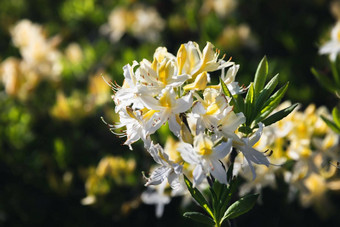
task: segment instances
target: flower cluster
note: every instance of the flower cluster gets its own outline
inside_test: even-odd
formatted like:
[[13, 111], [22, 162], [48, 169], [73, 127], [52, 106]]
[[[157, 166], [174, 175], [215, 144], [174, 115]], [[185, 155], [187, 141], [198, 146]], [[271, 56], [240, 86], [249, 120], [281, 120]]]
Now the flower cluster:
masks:
[[[158, 165], [148, 178], [146, 185], [159, 185], [167, 180], [173, 189], [178, 189], [181, 183], [179, 179], [183, 173], [192, 177], [194, 187], [200, 185], [209, 175], [221, 183], [227, 184], [226, 162], [221, 161], [233, 150], [241, 152], [251, 168], [255, 179], [255, 170], [252, 163], [269, 166], [270, 162], [264, 154], [253, 147], [261, 137], [263, 126], [262, 122], [257, 124], [258, 129], [251, 133], [242, 133], [238, 131], [239, 127], [246, 122], [246, 116], [241, 112], [235, 112], [232, 103], [232, 95], [239, 95], [247, 89], [241, 86], [234, 80], [240, 65], [219, 58], [219, 50], [215, 50], [214, 46], [208, 42], [202, 52], [196, 42], [188, 42], [180, 46], [176, 56], [170, 53], [163, 46], [156, 49], [152, 62], [146, 59], [124, 66], [124, 82], [122, 86], [115, 84], [110, 84], [115, 93], [113, 97], [116, 106], [114, 111], [119, 114], [120, 122], [112, 127], [112, 131], [118, 135], [128, 137], [124, 143], [132, 149], [132, 144], [141, 139], [145, 147]], [[167, 124], [170, 130], [178, 141], [175, 149], [165, 149], [159, 144], [154, 142], [151, 137], [161, 126]], [[220, 84], [211, 85], [210, 73], [221, 70]], [[230, 92], [231, 96], [226, 96], [222, 86]]]
[[[261, 150], [267, 150], [273, 153], [269, 157], [270, 162], [278, 164], [290, 163], [289, 168], [287, 166], [272, 166], [272, 168], [265, 169], [260, 166], [256, 166], [257, 177], [255, 181], [251, 181], [251, 174], [247, 174], [247, 171], [241, 171], [240, 175], [249, 180], [240, 187], [240, 194], [245, 194], [254, 189], [258, 191], [267, 186], [276, 187], [276, 174], [282, 174], [290, 189], [290, 200], [298, 195], [303, 206], [307, 206], [314, 205], [323, 216], [326, 207], [330, 207], [326, 194], [329, 190], [340, 190], [340, 181], [336, 174], [336, 160], [340, 160], [339, 135], [332, 131], [322, 119], [320, 116], [330, 118], [329, 111], [324, 107], [317, 108], [312, 103], [303, 111], [295, 111], [281, 121], [267, 127], [263, 131], [263, 135], [255, 147]], [[287, 102], [281, 104], [280, 109], [291, 104]]]
[[[132, 174], [135, 169], [136, 165], [135, 160], [131, 159], [127, 160], [119, 156], [107, 156], [102, 158], [96, 168], [92, 167], [88, 170], [86, 182], [85, 186], [87, 194], [87, 196], [80, 201], [84, 205], [89, 205], [95, 203], [97, 199], [100, 195], [104, 195], [109, 193], [111, 184], [121, 185], [128, 184], [127, 178]], [[107, 179], [111, 179], [114, 181], [111, 182]]]
[[21, 20], [11, 29], [11, 33], [13, 44], [19, 49], [22, 59], [10, 57], [0, 64], [0, 77], [5, 87], [7, 94], [23, 99], [27, 98], [27, 95], [36, 87], [40, 80], [45, 79], [54, 80], [58, 80], [62, 70], [62, 66], [60, 60], [61, 54], [56, 47], [60, 40], [57, 36], [49, 39], [46, 38], [43, 29], [40, 25], [35, 24], [28, 20]]
[[[40, 25], [31, 22], [25, 19], [18, 22], [10, 31], [13, 44], [19, 49], [22, 59], [11, 57], [4, 60], [0, 65], [0, 77], [5, 88], [6, 93], [23, 101], [27, 100], [42, 80], [48, 81], [52, 84], [56, 85], [63, 82], [62, 75], [67, 73], [67, 70], [73, 70], [79, 73], [82, 69], [83, 65], [83, 61], [88, 61], [87, 57], [78, 43], [72, 43], [66, 47], [64, 53], [57, 48], [57, 45], [60, 41], [59, 35], [52, 38], [46, 38], [44, 28]], [[51, 115], [56, 118], [65, 120], [78, 119], [93, 113], [95, 109], [108, 101], [110, 90], [102, 79], [106, 73], [102, 70], [98, 70], [95, 74], [102, 74], [102, 77], [93, 75], [89, 76], [88, 89], [87, 93], [76, 90], [67, 98], [61, 88], [56, 91], [56, 103], [50, 110]]]

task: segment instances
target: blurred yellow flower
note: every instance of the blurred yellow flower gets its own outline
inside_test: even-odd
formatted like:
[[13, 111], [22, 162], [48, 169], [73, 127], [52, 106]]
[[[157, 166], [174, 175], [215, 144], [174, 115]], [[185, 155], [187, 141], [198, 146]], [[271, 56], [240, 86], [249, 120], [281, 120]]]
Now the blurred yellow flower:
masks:
[[34, 72], [25, 70], [25, 63], [15, 58], [11, 57], [8, 58], [0, 64], [0, 78], [5, 87], [6, 93], [11, 96], [17, 97], [22, 100], [25, 100], [33, 89], [36, 87], [40, 79], [38, 75]]
[[243, 46], [248, 46], [252, 47], [256, 45], [255, 41], [251, 35], [251, 31], [248, 25], [246, 24], [241, 24], [237, 26], [228, 26], [223, 29], [222, 34], [218, 37], [217, 41], [218, 45], [228, 50], [235, 49], [239, 48]]
[[87, 113], [92, 110], [87, 110], [84, 108], [85, 104], [85, 97], [81, 93], [74, 91], [70, 97], [66, 97], [64, 93], [60, 91], [57, 94], [57, 99], [55, 104], [50, 111], [51, 115], [56, 118], [64, 120], [69, 120], [80, 119], [88, 114]]
[[56, 48], [60, 41], [60, 37], [56, 36], [50, 39], [46, 39], [43, 29], [40, 25], [32, 23], [31, 21], [25, 19], [18, 22], [11, 30], [12, 39], [15, 46], [18, 47], [23, 58], [23, 61], [27, 64], [29, 69], [35, 72], [39, 75], [50, 79], [57, 80], [62, 70], [60, 59], [61, 59], [61, 54]]
[[112, 42], [118, 42], [125, 33], [130, 33], [137, 38], [148, 41], [153, 42], [157, 41], [160, 37], [160, 31], [164, 30], [165, 23], [158, 13], [155, 8], [151, 7], [146, 7], [142, 5], [137, 5], [135, 8], [129, 9], [122, 7], [117, 7], [111, 11], [108, 19], [108, 23], [103, 25], [100, 29], [101, 33], [109, 35]]
[[202, 6], [201, 11], [204, 15], [209, 13], [211, 11], [215, 11], [218, 16], [223, 18], [227, 16], [234, 11], [237, 5], [237, 1], [235, 0], [205, 0]]
[[81, 205], [91, 205], [97, 201], [97, 196], [108, 194], [111, 189], [112, 183], [111, 185], [110, 180], [112, 180], [117, 184], [128, 184], [127, 177], [132, 174], [135, 169], [136, 165], [135, 160], [131, 159], [127, 160], [121, 157], [117, 156], [107, 156], [102, 158], [96, 168], [91, 167], [88, 171], [88, 176], [86, 180], [85, 186], [86, 188], [87, 196], [81, 200]]
[[78, 64], [82, 61], [84, 56], [83, 57], [83, 52], [79, 44], [75, 43], [72, 43], [68, 45], [65, 51], [66, 58], [73, 64]]

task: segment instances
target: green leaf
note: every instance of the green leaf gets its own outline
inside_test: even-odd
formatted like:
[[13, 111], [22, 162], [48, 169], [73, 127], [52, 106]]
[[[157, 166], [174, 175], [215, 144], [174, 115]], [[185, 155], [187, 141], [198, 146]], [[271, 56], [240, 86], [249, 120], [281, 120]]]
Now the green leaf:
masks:
[[340, 89], [338, 88], [337, 88], [336, 84], [329, 79], [326, 75], [321, 75], [316, 69], [312, 68], [311, 67], [311, 72], [324, 88], [333, 93], [338, 90]]
[[242, 126], [238, 128], [238, 131], [247, 135], [252, 133], [254, 131], [248, 126]]
[[261, 110], [260, 115], [261, 116], [257, 116], [256, 121], [256, 123], [260, 122], [270, 114], [279, 104], [287, 89], [289, 84], [289, 82], [288, 82], [283, 86], [269, 98], [264, 105], [264, 108]]
[[326, 117], [322, 116], [321, 117], [330, 128], [335, 132], [339, 134], [340, 134], [340, 127], [339, 127], [333, 122], [327, 119]]
[[243, 197], [231, 205], [227, 210], [224, 215], [223, 220], [226, 219], [233, 219], [247, 212], [253, 208], [255, 204], [258, 197], [258, 194], [251, 194]]
[[223, 193], [224, 188], [224, 184], [223, 184], [218, 181], [216, 179], [213, 185], [213, 190], [218, 197], [219, 198], [220, 198], [222, 191]]
[[187, 212], [183, 214], [184, 217], [192, 219], [198, 222], [202, 223], [212, 226], [216, 225], [215, 224], [215, 222], [209, 217], [201, 213], [197, 212]]
[[257, 112], [256, 113], [262, 109], [264, 104], [268, 99], [269, 97], [272, 93], [276, 87], [278, 83], [278, 74], [276, 74], [266, 85], [265, 87], [260, 93], [257, 99], [256, 100], [256, 108]]
[[212, 194], [213, 197], [217, 197], [214, 199], [213, 200], [213, 209], [215, 216], [215, 220], [219, 220], [220, 218], [221, 213], [223, 213], [225, 212], [220, 210], [221, 206], [222, 200], [221, 202], [221, 197], [225, 191], [226, 189], [227, 191], [227, 185], [223, 184], [216, 180], [215, 181], [212, 188], [210, 188], [210, 190]]
[[254, 89], [254, 85], [255, 84], [251, 83], [246, 96], [245, 101], [245, 112], [244, 112], [246, 119], [246, 125], [248, 125], [252, 122], [253, 118], [252, 120], [254, 109], [253, 107], [254, 101], [255, 96], [254, 98], [255, 93]]
[[232, 96], [229, 90], [224, 82], [220, 76], [220, 81], [222, 88], [222, 90], [226, 96], [231, 97], [232, 97]]
[[334, 107], [332, 111], [332, 113], [333, 119], [336, 125], [340, 128], [340, 113], [338, 109], [336, 108], [338, 107]]
[[268, 63], [266, 57], [265, 55], [259, 64], [255, 74], [254, 84], [255, 92], [255, 96], [257, 96], [263, 88], [265, 84], [266, 79], [268, 74]]
[[231, 105], [235, 106], [234, 107], [234, 111], [237, 112], [235, 113], [240, 112], [240, 108], [238, 103], [236, 99], [234, 98], [226, 85], [220, 77], [220, 81], [222, 89], [223, 92], [226, 96], [231, 97], [232, 101], [231, 99]]
[[190, 193], [195, 200], [201, 205], [204, 210], [206, 210], [209, 215], [213, 218], [214, 216], [212, 211], [208, 203], [204, 197], [201, 193], [197, 188], [193, 188], [192, 184], [188, 178], [184, 175], [184, 180], [187, 187]]
[[238, 183], [237, 179], [232, 179], [229, 185], [223, 193], [221, 197], [221, 203], [220, 208], [221, 212], [225, 212], [228, 206], [233, 194], [235, 193], [238, 187]]
[[237, 94], [239, 95], [235, 95], [234, 97], [236, 100], [238, 107], [238, 112], [244, 112], [244, 107], [245, 109], [244, 104], [245, 106], [244, 101], [244, 100], [241, 94]]
[[295, 104], [290, 106], [286, 108], [281, 110], [270, 116], [261, 122], [266, 126], [270, 125], [282, 119], [291, 113], [298, 105], [297, 103]]

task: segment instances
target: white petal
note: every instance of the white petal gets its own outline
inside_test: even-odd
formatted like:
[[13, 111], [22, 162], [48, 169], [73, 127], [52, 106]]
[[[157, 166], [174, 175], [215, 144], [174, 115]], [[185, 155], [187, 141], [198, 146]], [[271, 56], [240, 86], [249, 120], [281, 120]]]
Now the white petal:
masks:
[[152, 185], [156, 185], [160, 184], [166, 179], [169, 174], [169, 173], [171, 170], [171, 168], [167, 166], [161, 166], [157, 168], [152, 172], [152, 173], [147, 182], [145, 185], [145, 186]]
[[168, 177], [168, 181], [172, 189], [176, 189], [180, 187], [179, 177], [180, 176], [175, 173], [176, 172], [171, 172], [173, 173], [170, 173]]
[[181, 127], [179, 123], [178, 123], [176, 119], [176, 115], [174, 114], [172, 114], [169, 119], [168, 124], [169, 124], [169, 128], [174, 134], [176, 136], [179, 138], [180, 138], [180, 133]]
[[175, 101], [177, 102], [175, 107], [172, 110], [172, 112], [176, 114], [185, 112], [186, 111], [190, 108], [191, 108], [193, 102], [192, 93], [190, 92], [189, 94]]
[[213, 167], [210, 172], [213, 176], [213, 177], [217, 179], [220, 183], [227, 184], [227, 177], [226, 170], [225, 170], [220, 162], [221, 161], [215, 160], [211, 160]]
[[256, 131], [254, 136], [250, 138], [249, 142], [249, 146], [251, 146], [251, 147], [258, 142], [262, 134], [263, 128], [263, 123], [260, 122], [258, 125], [259, 127], [260, 128]]
[[149, 109], [156, 110], [161, 110], [165, 108], [163, 108], [159, 105], [159, 101], [157, 100], [153, 97], [143, 92], [141, 93], [139, 93], [140, 99], [145, 106], [146, 107]]
[[253, 148], [248, 147], [248, 148], [243, 149], [242, 152], [246, 158], [253, 162], [257, 164], [262, 164], [267, 166], [268, 167], [270, 163], [266, 156], [261, 152], [260, 152]]
[[194, 177], [193, 183], [193, 187], [195, 187], [201, 183], [206, 176], [205, 173], [204, 173], [201, 165], [197, 165], [194, 170], [193, 173], [193, 179]]
[[213, 152], [214, 158], [218, 159], [218, 160], [223, 158], [231, 152], [232, 146], [232, 140], [230, 139], [229, 138], [227, 142], [223, 142], [219, 145], [214, 148], [214, 154]]
[[201, 102], [195, 102], [192, 109], [192, 113], [197, 114], [205, 114], [206, 112], [206, 111]]
[[197, 155], [194, 150], [192, 146], [193, 145], [191, 145], [187, 143], [181, 142], [178, 147], [178, 150], [181, 154], [181, 156], [185, 162], [187, 162], [191, 164], [198, 164], [200, 160], [197, 156]]
[[255, 180], [256, 176], [255, 168], [254, 167], [249, 159], [245, 156], [245, 157], [252, 172], [253, 178], [252, 180]]
[[184, 82], [190, 78], [190, 76], [186, 74], [182, 74], [184, 75], [181, 75], [171, 78], [172, 81], [171, 82], [168, 86], [175, 87], [181, 86]]
[[335, 52], [339, 49], [340, 43], [339, 43], [336, 41], [330, 41], [326, 43], [319, 49], [319, 54], [329, 54]]

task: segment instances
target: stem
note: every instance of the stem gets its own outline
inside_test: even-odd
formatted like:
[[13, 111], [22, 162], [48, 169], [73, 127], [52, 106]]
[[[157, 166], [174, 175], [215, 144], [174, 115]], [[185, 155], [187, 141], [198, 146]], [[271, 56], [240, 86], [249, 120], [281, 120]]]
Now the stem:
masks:
[[213, 188], [213, 180], [208, 176], [206, 177], [208, 182], [211, 189]]
[[215, 227], [220, 227], [221, 226], [219, 222], [215, 222]]
[[237, 156], [237, 152], [235, 148], [233, 146], [232, 151], [230, 155], [230, 160], [231, 164], [234, 164], [236, 156]]

